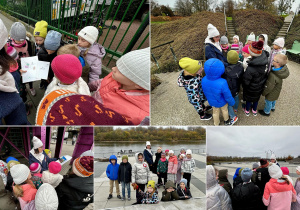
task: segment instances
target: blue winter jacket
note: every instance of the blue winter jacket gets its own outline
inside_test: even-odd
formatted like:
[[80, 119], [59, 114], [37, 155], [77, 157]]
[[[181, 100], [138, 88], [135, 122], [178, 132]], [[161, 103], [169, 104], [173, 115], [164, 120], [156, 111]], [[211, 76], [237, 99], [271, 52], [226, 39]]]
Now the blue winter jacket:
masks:
[[222, 52], [213, 45], [209, 43], [207, 43], [205, 49], [205, 56], [206, 60], [208, 60], [212, 58], [216, 58], [220, 60], [224, 65], [226, 68], [228, 65], [227, 58], [224, 56]]
[[203, 78], [202, 83], [202, 88], [205, 95], [210, 105], [217, 108], [223, 107], [223, 106], [228, 103], [230, 107], [231, 106], [235, 105], [235, 101], [228, 86], [227, 81], [221, 77], [225, 70], [224, 66], [221, 61], [215, 58], [210, 58], [212, 59], [207, 60], [204, 65], [204, 69], [206, 76]]
[[[115, 155], [111, 155], [109, 159], [109, 161], [111, 164], [108, 165], [106, 171], [107, 177], [111, 180], [118, 180], [118, 176], [119, 164], [117, 162], [117, 157]], [[113, 163], [112, 165], [111, 160], [114, 160], [112, 159], [116, 160], [116, 162], [114, 166]]]
[[50, 162], [55, 161], [57, 161], [57, 158], [49, 158], [47, 154], [43, 151], [44, 158], [42, 162], [42, 163], [38, 160], [30, 153], [29, 154], [29, 165], [30, 165], [35, 162], [39, 163], [41, 166], [41, 170], [40, 174], [41, 173], [44, 171], [48, 170], [48, 166]]
[[153, 158], [152, 153], [151, 155], [147, 149], [145, 149], [143, 153], [145, 158], [145, 161], [150, 165], [154, 164], [153, 163]]
[[242, 168], [240, 167], [238, 168], [237, 168], [235, 173], [233, 177], [233, 180], [235, 180], [235, 178], [239, 176], [239, 170]]

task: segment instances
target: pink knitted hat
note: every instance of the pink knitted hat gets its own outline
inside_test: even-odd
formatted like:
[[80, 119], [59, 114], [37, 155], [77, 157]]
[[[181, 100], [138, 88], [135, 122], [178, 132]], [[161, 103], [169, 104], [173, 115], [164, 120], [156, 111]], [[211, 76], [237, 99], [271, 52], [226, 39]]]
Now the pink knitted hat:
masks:
[[36, 163], [32, 163], [29, 168], [32, 173], [39, 173], [41, 169], [41, 165], [40, 164], [35, 162]]
[[49, 166], [48, 164], [49, 171], [50, 173], [57, 174], [60, 172], [62, 167], [60, 163], [53, 161], [54, 162], [50, 162]]
[[67, 84], [71, 84], [73, 83], [81, 76], [82, 72], [82, 66], [79, 60], [76, 56], [70, 54], [66, 54], [62, 55], [59, 55], [53, 59], [51, 66], [54, 73], [57, 78], [62, 82]]
[[249, 49], [249, 45], [245, 45], [242, 49], [242, 51], [248, 54], [250, 54]]

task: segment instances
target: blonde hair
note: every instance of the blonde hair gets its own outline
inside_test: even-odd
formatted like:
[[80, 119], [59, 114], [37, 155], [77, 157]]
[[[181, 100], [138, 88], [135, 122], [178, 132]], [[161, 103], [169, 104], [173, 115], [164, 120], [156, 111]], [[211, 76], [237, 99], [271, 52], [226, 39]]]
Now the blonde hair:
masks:
[[286, 55], [282, 54], [277, 54], [273, 57], [275, 58], [275, 56], [278, 60], [279, 65], [280, 63], [280, 66], [283, 66], [287, 64], [288, 59]]
[[67, 44], [69, 45], [65, 45], [61, 47], [60, 47], [57, 53], [57, 55], [70, 54], [75, 55], [73, 56], [79, 57], [80, 55], [80, 51], [76, 44]]
[[[22, 185], [15, 185], [13, 188], [14, 195], [17, 197], [21, 197], [25, 196], [23, 194], [23, 190]], [[36, 188], [32, 181], [29, 179], [28, 179], [23, 183], [31, 185], [33, 188]]]

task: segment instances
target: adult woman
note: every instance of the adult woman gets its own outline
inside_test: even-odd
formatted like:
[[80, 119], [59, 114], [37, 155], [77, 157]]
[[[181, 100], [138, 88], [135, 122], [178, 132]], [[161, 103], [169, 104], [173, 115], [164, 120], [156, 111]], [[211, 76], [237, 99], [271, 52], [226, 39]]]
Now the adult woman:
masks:
[[143, 153], [144, 155], [145, 161], [148, 163], [150, 171], [153, 171], [153, 154], [151, 150], [151, 145], [149, 141], [147, 141], [146, 144], [146, 148], [145, 148]]

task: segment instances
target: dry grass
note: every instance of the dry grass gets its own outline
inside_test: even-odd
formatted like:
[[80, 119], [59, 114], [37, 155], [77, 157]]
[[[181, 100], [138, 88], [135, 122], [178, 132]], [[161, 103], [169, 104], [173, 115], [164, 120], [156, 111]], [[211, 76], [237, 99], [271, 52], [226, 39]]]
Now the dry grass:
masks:
[[151, 22], [159, 22], [172, 21], [181, 19], [184, 17], [179, 16], [175, 16], [171, 17], [167, 16], [151, 16]]
[[157, 76], [153, 75], [151, 75], [151, 91], [155, 89], [157, 86], [161, 84], [161, 82]]
[[292, 24], [289, 32], [288, 33], [286, 38], [286, 42], [285, 46], [287, 49], [291, 49], [293, 44], [295, 40], [300, 41], [300, 15], [299, 15], [295, 17]]

